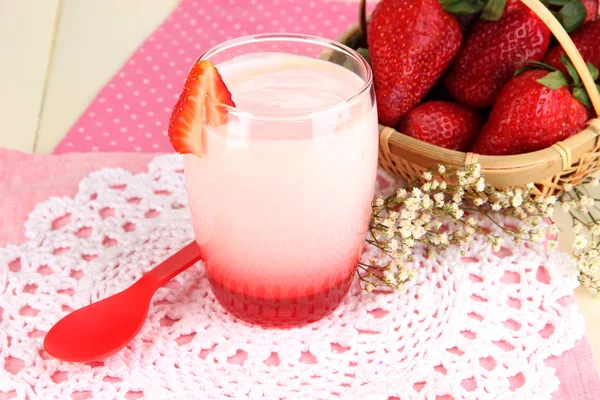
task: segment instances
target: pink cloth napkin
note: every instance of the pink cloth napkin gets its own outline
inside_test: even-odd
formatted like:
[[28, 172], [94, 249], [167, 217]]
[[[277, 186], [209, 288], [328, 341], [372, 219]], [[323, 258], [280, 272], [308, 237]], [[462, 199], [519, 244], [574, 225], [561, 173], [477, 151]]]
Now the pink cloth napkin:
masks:
[[[232, 38], [257, 33], [288, 32], [309, 34], [335, 39], [351, 25], [358, 21], [358, 0], [205, 0], [201, 1], [183, 0], [166, 20], [131, 57], [102, 90], [56, 148], [54, 152], [91, 151], [112, 152], [116, 151], [161, 152], [172, 151], [166, 133], [170, 115], [191, 65], [205, 51], [217, 44]], [[373, 8], [377, 1], [370, 1], [369, 9]]]
[[[79, 181], [95, 170], [106, 167], [119, 167], [135, 173], [144, 171], [148, 163], [154, 155], [117, 153], [103, 154], [89, 154], [75, 153], [60, 155], [30, 155], [0, 148], [0, 239], [0, 247], [12, 243], [20, 243], [25, 239], [23, 225], [28, 215], [34, 208], [36, 204], [53, 196], [73, 196], [77, 191]], [[557, 375], [561, 382], [560, 389], [553, 396], [553, 400], [600, 400], [600, 379], [590, 346], [585, 338], [577, 342], [576, 346], [559, 357], [554, 357], [546, 362], [557, 370]], [[0, 399], [4, 398], [0, 392]]]

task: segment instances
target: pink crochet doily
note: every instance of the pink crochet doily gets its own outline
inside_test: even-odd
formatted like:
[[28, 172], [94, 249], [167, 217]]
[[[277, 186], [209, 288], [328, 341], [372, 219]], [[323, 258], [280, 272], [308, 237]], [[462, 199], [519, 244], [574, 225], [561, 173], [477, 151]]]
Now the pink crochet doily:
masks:
[[[234, 319], [214, 299], [199, 263], [156, 292], [147, 321], [138, 336], [121, 352], [100, 363], [70, 364], [51, 359], [42, 349], [43, 337], [53, 323], [68, 312], [124, 289], [156, 263], [193, 238], [182, 173], [182, 160], [177, 154], [154, 158], [147, 173], [135, 175], [120, 169], [101, 169], [81, 182], [75, 198], [52, 198], [36, 207], [26, 224], [28, 242], [0, 249], [0, 398], [59, 399], [113, 399], [117, 398], [194, 399], [248, 398], [253, 399], [329, 399], [335, 396], [352, 399], [525, 399], [549, 399], [560, 383], [553, 370], [544, 361], [573, 347], [584, 334], [583, 319], [570, 295], [577, 284], [574, 265], [567, 255], [547, 251], [540, 246], [517, 247], [510, 243], [495, 255], [483, 238], [473, 241], [463, 257], [455, 247], [432, 259], [418, 253], [415, 261], [416, 277], [399, 293], [367, 294], [355, 285], [341, 306], [330, 317], [305, 327], [289, 330], [266, 330]], [[396, 183], [380, 172], [377, 192], [389, 190]], [[365, 258], [376, 252], [368, 248]]]

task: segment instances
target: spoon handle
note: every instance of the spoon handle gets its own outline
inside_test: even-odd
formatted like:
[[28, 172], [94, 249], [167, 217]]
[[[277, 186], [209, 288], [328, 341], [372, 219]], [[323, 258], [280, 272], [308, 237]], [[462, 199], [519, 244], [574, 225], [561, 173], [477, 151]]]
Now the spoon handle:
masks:
[[143, 282], [148, 285], [150, 285], [156, 290], [177, 275], [192, 265], [200, 260], [200, 252], [195, 240], [185, 246], [160, 264], [147, 273], [140, 279], [140, 283]]

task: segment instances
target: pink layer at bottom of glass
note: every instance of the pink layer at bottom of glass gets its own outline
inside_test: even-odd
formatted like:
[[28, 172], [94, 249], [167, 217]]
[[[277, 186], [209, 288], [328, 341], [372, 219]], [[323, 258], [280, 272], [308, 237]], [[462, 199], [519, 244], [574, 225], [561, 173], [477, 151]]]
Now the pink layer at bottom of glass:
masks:
[[290, 328], [314, 322], [324, 318], [337, 308], [348, 292], [356, 270], [356, 263], [343, 270], [348, 271], [341, 281], [321, 291], [307, 295], [300, 294], [294, 297], [286, 297], [282, 296], [277, 298], [256, 297], [233, 291], [217, 282], [209, 276], [209, 280], [216, 298], [226, 310], [236, 317], [247, 322], [273, 328]]

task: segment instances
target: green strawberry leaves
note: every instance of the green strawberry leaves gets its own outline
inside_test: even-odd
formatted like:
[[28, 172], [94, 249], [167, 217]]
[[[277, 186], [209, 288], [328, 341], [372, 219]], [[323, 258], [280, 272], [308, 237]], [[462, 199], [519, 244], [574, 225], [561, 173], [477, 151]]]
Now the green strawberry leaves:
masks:
[[587, 13], [585, 6], [581, 0], [543, 0], [543, 2], [563, 26], [568, 33], [572, 32], [581, 26], [585, 20]]
[[370, 65], [370, 59], [369, 50], [361, 47], [357, 51]]
[[498, 21], [501, 17], [507, 2], [507, 0], [489, 0], [482, 10], [481, 19], [487, 21]]
[[440, 3], [445, 11], [458, 16], [466, 16], [478, 13], [486, 6], [487, 0], [439, 0]]
[[583, 87], [577, 87], [573, 88], [572, 93], [572, 94], [574, 98], [575, 98], [583, 104], [586, 108], [591, 107], [591, 102], [588, 95], [586, 91]]
[[[564, 65], [571, 79], [571, 82], [568, 78], [562, 71], [554, 70], [545, 76], [537, 80], [537, 82], [553, 90], [567, 86], [571, 86], [571, 92], [572, 96], [582, 103], [586, 107], [591, 107], [591, 102], [579, 75], [571, 60], [564, 54], [561, 57], [561, 61]], [[530, 61], [524, 66], [519, 69], [522, 73], [523, 70], [535, 68], [535, 64], [548, 70], [547, 66], [554, 69], [546, 64], [533, 62]], [[594, 81], [598, 80], [599, 72], [598, 70], [592, 63], [586, 63], [588, 69]], [[596, 86], [600, 91], [600, 85], [596, 84]]]
[[487, 21], [496, 21], [500, 19], [504, 10], [507, 0], [439, 0], [440, 3], [445, 11], [457, 16], [467, 16], [479, 13], [481, 13], [480, 18]]
[[571, 61], [566, 55], [562, 54], [561, 54], [560, 58], [562, 63], [566, 68], [569, 74], [572, 78], [573, 80], [573, 84], [578, 87], [581, 83], [581, 81], [578, 73]]
[[586, 9], [581, 0], [575, 0], [563, 6], [556, 16], [559, 21], [563, 26], [568, 33], [572, 32], [578, 28], [584, 21], [587, 15]]
[[586, 64], [591, 75], [594, 81], [596, 81], [598, 78], [599, 72], [597, 68], [592, 64], [588, 62]]
[[551, 72], [542, 78], [538, 79], [537, 82], [551, 89], [555, 90], [565, 86], [568, 86], [569, 82], [567, 78], [563, 72], [559, 71]]

